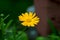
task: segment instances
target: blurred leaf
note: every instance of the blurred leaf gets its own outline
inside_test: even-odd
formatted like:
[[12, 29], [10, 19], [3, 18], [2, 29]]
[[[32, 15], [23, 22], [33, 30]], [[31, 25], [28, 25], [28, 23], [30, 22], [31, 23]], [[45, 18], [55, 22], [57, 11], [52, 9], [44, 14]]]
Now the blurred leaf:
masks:
[[54, 34], [49, 35], [50, 40], [59, 40], [59, 36], [57, 36], [53, 33]]
[[22, 31], [18, 31], [18, 34], [16, 38], [20, 37], [22, 34], [27, 28], [23, 29]]
[[43, 37], [37, 37], [36, 40], [49, 40], [47, 38]]
[[7, 40], [13, 40], [13, 34], [9, 32], [7, 32], [6, 35], [5, 35]]
[[6, 30], [11, 24], [13, 20], [10, 20], [6, 25], [6, 27], [4, 29]]
[[13, 32], [13, 40], [16, 40], [16, 27], [14, 23], [13, 27], [12, 32], [13, 30], [12, 34]]
[[3, 19], [0, 21], [2, 22], [10, 16], [8, 15]]
[[49, 19], [48, 18], [48, 23], [53, 33], [56, 35], [58, 34], [58, 32], [55, 27], [51, 20]]
[[[20, 35], [20, 36], [16, 39], [19, 40], [28, 40], [27, 34], [24, 32], [23, 31], [20, 31], [18, 35]], [[21, 36], [20, 34], [22, 32]]]

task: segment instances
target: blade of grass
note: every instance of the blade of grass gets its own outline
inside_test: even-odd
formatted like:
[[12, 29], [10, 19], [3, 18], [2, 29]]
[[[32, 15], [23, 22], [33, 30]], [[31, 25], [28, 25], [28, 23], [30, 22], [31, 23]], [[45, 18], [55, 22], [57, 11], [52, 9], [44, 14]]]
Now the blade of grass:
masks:
[[8, 15], [3, 19], [2, 17], [0, 20], [0, 29], [2, 25], [2, 23], [3, 23], [5, 19], [8, 19], [6, 18], [10, 16]]
[[28, 28], [24, 28], [20, 34], [18, 34], [16, 38], [19, 39], [17, 38], [21, 37], [22, 33]]
[[6, 25], [7, 26], [3, 29], [5, 30], [10, 26], [13, 21], [14, 20], [10, 20]]
[[[28, 40], [27, 34], [25, 32], [20, 31], [20, 34], [22, 32], [22, 34], [16, 39], [19, 40]], [[18, 33], [18, 35], [19, 35], [19, 34]]]
[[8, 15], [2, 20], [0, 21], [2, 22], [8, 18], [10, 16]]

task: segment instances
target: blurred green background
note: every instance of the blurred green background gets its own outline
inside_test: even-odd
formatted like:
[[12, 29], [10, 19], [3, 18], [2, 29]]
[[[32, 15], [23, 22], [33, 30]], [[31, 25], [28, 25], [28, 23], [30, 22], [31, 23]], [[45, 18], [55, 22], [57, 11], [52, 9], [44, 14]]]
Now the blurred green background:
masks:
[[4, 14], [4, 17], [9, 14], [10, 15], [6, 21], [5, 19], [5, 23], [7, 23], [7, 20], [8, 22], [11, 18], [12, 19], [15, 21], [12, 23], [17, 23], [18, 17], [20, 14], [26, 12], [27, 8], [32, 5], [33, 5], [33, 0], [0, 0], [0, 14]]
[[[20, 24], [21, 22], [19, 22], [18, 17], [19, 15], [21, 15], [21, 13], [24, 13], [27, 12], [27, 8], [29, 8], [30, 7], [30, 9], [29, 10], [31, 10], [31, 11], [36, 10], [34, 9], [34, 3], [33, 0], [0, 0], [0, 14], [2, 15], [2, 14], [5, 14], [3, 16], [4, 19], [7, 15], [11, 15], [5, 20], [4, 21], [6, 25], [8, 21], [12, 19], [13, 21], [12, 25], [14, 24], [17, 24], [15, 25], [17, 27], [17, 26], [21, 28], [17, 28], [18, 30], [20, 30], [20, 31], [23, 30], [23, 28], [26, 28], [24, 27]], [[44, 37], [40, 37], [38, 36], [38, 33], [35, 28], [28, 28], [27, 31], [25, 30], [28, 35], [30, 39], [30, 40], [33, 40], [34, 39], [35, 40], [36, 39], [36, 40], [45, 40], [45, 38]], [[50, 37], [50, 40], [55, 40], [55, 39], [60, 40], [60, 37], [57, 36], [53, 34], [52, 35], [48, 35], [48, 37]], [[51, 30], [53, 30], [54, 33], [55, 33], [55, 31], [54, 28], [53, 28], [54, 26], [52, 24], [50, 20], [48, 20], [51, 27]], [[21, 38], [23, 39], [26, 40], [24, 39], [26, 36], [24, 37], [25, 34], [23, 36], [20, 37], [24, 37], [24, 38]], [[36, 39], [37, 36], [39, 37]], [[0, 16], [0, 19], [2, 16]], [[12, 26], [12, 27], [14, 27]], [[32, 8], [31, 7], [32, 7]], [[3, 25], [2, 25], [3, 26]], [[10, 27], [11, 27], [11, 26]], [[1, 39], [1, 38], [0, 39]], [[48, 39], [47, 40], [48, 40]]]

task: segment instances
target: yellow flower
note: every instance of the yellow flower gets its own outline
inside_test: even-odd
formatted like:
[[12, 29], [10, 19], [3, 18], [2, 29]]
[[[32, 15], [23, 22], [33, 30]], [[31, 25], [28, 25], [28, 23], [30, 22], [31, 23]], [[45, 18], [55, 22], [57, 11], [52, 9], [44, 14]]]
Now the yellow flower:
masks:
[[32, 27], [33, 27], [38, 24], [39, 20], [38, 16], [36, 16], [36, 13], [30, 12], [29, 13], [27, 12], [25, 13], [21, 13], [23, 14], [19, 16], [19, 21], [23, 21], [22, 22], [21, 24], [25, 26]]

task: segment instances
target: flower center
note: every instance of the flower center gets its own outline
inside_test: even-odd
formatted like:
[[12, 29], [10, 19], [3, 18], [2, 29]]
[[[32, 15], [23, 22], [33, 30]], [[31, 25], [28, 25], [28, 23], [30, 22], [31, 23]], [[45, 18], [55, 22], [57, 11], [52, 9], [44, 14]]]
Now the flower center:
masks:
[[31, 22], [31, 20], [29, 19], [25, 20], [28, 22]]

